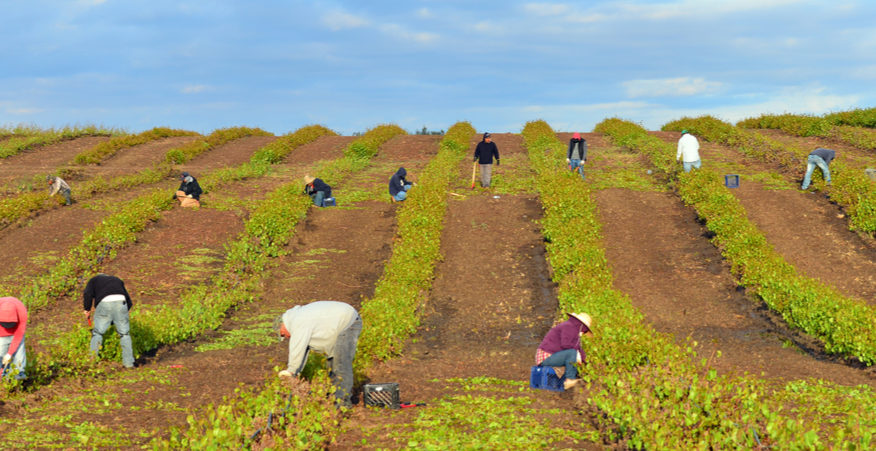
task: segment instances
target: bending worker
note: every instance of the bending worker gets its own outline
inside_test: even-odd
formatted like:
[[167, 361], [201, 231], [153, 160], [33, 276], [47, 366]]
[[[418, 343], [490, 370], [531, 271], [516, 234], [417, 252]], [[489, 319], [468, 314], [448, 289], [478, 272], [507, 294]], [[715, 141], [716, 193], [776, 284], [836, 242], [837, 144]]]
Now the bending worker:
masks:
[[407, 191], [411, 188], [413, 184], [405, 179], [407, 174], [404, 167], [400, 167], [396, 173], [391, 178], [389, 182], [389, 193], [394, 201], [404, 201], [407, 195]]
[[582, 364], [586, 362], [586, 355], [581, 346], [581, 336], [586, 335], [592, 335], [591, 327], [592, 323], [591, 317], [585, 313], [568, 313], [569, 319], [553, 327], [546, 335], [536, 351], [536, 365], [541, 366], [549, 366], [554, 367], [563, 366], [565, 370], [564, 388], [569, 389], [578, 383], [576, 364]]
[[313, 204], [319, 207], [325, 207], [324, 200], [332, 197], [331, 187], [319, 178], [316, 178], [309, 175], [305, 175], [304, 178], [305, 185], [304, 192], [311, 197]]
[[197, 180], [187, 172], [182, 172], [181, 177], [181, 183], [175, 195], [177, 199], [182, 207], [200, 207], [199, 197], [203, 192]]
[[45, 176], [49, 186], [49, 197], [53, 196], [60, 192], [64, 196], [65, 200], [65, 205], [72, 205], [71, 192], [71, 188], [62, 178], [55, 176], [47, 175], [49, 176]]
[[274, 330], [282, 337], [289, 338], [289, 349], [287, 369], [279, 372], [279, 376], [284, 377], [298, 376], [305, 366], [310, 349], [325, 354], [329, 366], [332, 383], [336, 388], [335, 395], [337, 404], [350, 408], [353, 383], [353, 361], [355, 357], [358, 338], [362, 329], [362, 321], [357, 311], [346, 303], [334, 301], [317, 301], [306, 305], [292, 307], [274, 321]]
[[0, 297], [0, 355], [2, 355], [2, 368], [0, 368], [0, 376], [5, 377], [14, 376], [15, 379], [22, 380], [26, 378], [25, 369], [26, 365], [25, 336], [28, 316], [26, 308], [21, 301], [13, 297]]
[[92, 305], [94, 309], [92, 337], [90, 344], [90, 351], [96, 357], [102, 345], [103, 335], [108, 329], [110, 325], [114, 325], [120, 340], [122, 351], [122, 362], [125, 367], [130, 368], [134, 367], [134, 361], [130, 328], [129, 312], [132, 306], [132, 302], [123, 281], [117, 277], [101, 273], [89, 279], [83, 294], [83, 305], [86, 318], [90, 316]]
[[819, 147], [809, 154], [807, 158], [807, 167], [801, 187], [802, 190], [807, 190], [811, 182], [811, 177], [816, 166], [821, 169], [826, 185], [831, 186], [831, 176], [829, 168], [830, 162], [834, 159], [836, 155], [834, 150]]

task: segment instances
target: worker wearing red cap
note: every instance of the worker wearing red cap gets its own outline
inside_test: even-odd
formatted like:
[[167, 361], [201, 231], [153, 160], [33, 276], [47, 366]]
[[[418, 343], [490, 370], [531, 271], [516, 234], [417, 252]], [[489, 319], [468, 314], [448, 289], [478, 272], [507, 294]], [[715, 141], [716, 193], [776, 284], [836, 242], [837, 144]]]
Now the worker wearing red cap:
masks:
[[583, 169], [583, 165], [586, 161], [587, 157], [587, 144], [586, 140], [582, 138], [580, 133], [575, 132], [569, 143], [566, 162], [569, 166], [570, 171], [577, 170], [583, 179], [585, 177]]
[[22, 302], [13, 297], [0, 297], [0, 355], [2, 355], [2, 369], [0, 373], [4, 377], [14, 376], [18, 380], [25, 379], [26, 356], [24, 343], [28, 317], [26, 308]]

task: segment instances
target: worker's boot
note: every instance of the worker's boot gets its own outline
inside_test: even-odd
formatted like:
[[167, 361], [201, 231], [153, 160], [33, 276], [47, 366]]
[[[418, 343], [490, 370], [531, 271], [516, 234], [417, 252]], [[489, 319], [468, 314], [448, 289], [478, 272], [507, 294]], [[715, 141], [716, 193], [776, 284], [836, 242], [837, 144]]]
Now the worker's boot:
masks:
[[566, 379], [564, 382], [564, 390], [568, 390], [576, 385], [579, 381], [579, 379]]

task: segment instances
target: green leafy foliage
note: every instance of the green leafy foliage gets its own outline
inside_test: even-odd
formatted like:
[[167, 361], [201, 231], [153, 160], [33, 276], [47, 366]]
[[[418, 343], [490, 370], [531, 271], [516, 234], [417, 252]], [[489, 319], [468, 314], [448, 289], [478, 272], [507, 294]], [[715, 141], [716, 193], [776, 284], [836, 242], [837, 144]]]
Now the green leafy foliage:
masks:
[[76, 164], [96, 164], [116, 154], [118, 150], [143, 144], [156, 140], [169, 137], [186, 136], [195, 136], [199, 133], [189, 131], [177, 130], [164, 127], [157, 127], [138, 134], [116, 137], [92, 147], [76, 155], [72, 161]]
[[115, 130], [110, 130], [95, 126], [76, 126], [74, 127], [65, 127], [61, 129], [51, 129], [45, 130], [29, 129], [24, 133], [13, 133], [10, 138], [0, 143], [0, 158], [6, 158], [37, 146], [47, 145], [84, 136], [112, 136], [122, 134], [122, 132]]

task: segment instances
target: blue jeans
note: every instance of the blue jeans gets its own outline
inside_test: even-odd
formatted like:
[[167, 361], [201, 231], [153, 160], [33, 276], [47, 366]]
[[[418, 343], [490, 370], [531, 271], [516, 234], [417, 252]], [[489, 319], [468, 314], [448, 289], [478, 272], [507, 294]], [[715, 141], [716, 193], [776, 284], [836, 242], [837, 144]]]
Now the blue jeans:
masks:
[[336, 387], [335, 396], [338, 402], [347, 406], [351, 405], [350, 401], [354, 384], [353, 363], [356, 353], [358, 338], [362, 329], [362, 319], [357, 315], [356, 319], [345, 329], [338, 335], [335, 347], [334, 356], [327, 360], [330, 367], [330, 375], [333, 385]]
[[411, 189], [412, 184], [405, 184], [403, 190], [399, 191], [393, 198], [397, 201], [403, 201], [406, 199], [407, 195], [407, 191]]
[[[22, 340], [17, 350], [12, 355], [12, 360], [8, 368], [3, 368], [3, 376], [8, 377], [13, 374], [16, 379], [21, 380], [26, 379], [25, 371], [26, 363], [25, 340], [23, 337]], [[0, 358], [8, 352], [14, 336], [5, 336], [0, 338]]]
[[570, 159], [570, 170], [574, 170], [577, 169], [583, 180], [585, 177], [585, 173], [584, 175], [582, 160], [578, 159]]
[[690, 172], [692, 168], [696, 168], [697, 169], [701, 168], [701, 160], [695, 160], [697, 161], [689, 162], [683, 162], [683, 166], [684, 172]]
[[116, 331], [120, 338], [120, 343], [122, 350], [122, 361], [124, 366], [130, 368], [134, 366], [134, 361], [131, 338], [129, 334], [130, 330], [129, 316], [127, 306], [124, 301], [113, 301], [111, 302], [100, 302], [95, 309], [93, 323], [92, 338], [90, 344], [90, 351], [96, 356], [100, 349], [103, 341], [103, 335], [108, 329], [111, 324], [115, 326]]
[[577, 351], [574, 349], [567, 349], [552, 354], [538, 366], [549, 366], [553, 367], [564, 366], [565, 370], [564, 377], [567, 379], [577, 379], [577, 370], [576, 366], [577, 360]]
[[811, 177], [815, 167], [819, 167], [823, 174], [825, 182], [829, 184], [831, 180], [830, 172], [827, 163], [820, 157], [816, 155], [809, 155], [807, 159], [807, 168], [801, 187], [804, 190], [808, 188], [811, 182]]
[[323, 191], [316, 191], [311, 197], [314, 205], [318, 206], [319, 207], [323, 207], [324, 205], [325, 194], [327, 194]]

